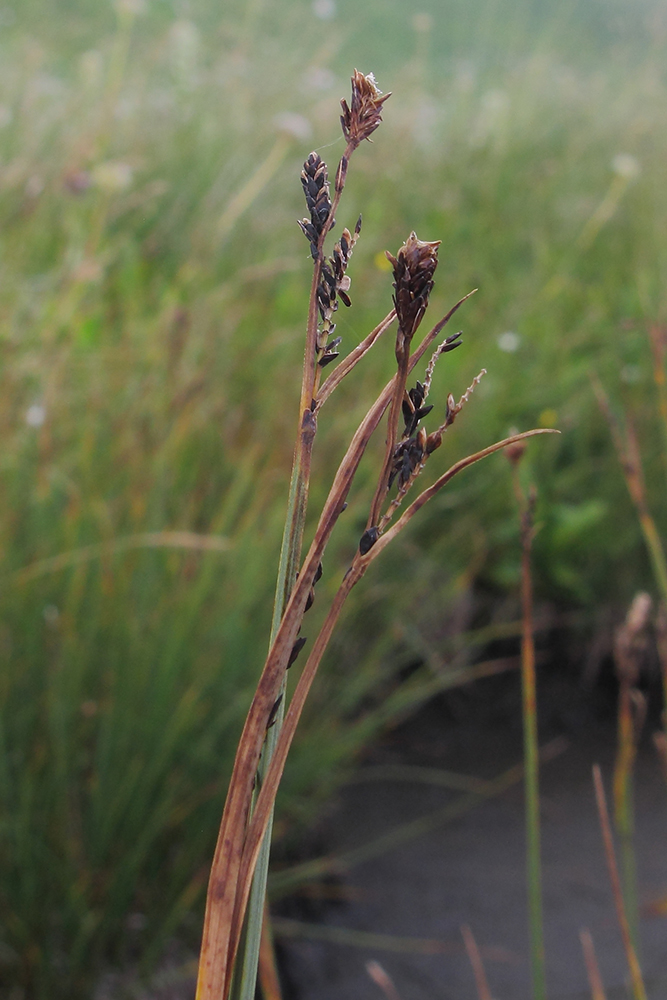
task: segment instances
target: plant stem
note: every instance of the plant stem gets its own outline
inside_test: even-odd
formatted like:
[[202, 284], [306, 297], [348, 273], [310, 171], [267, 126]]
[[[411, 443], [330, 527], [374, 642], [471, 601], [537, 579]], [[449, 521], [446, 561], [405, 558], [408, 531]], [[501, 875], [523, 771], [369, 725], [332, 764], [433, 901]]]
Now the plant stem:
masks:
[[[281, 549], [269, 647], [273, 644], [283, 614], [295, 582], [301, 553], [307, 503], [312, 447], [304, 446], [300, 434], [294, 457], [286, 519]], [[270, 817], [259, 854], [248, 905], [245, 937], [237, 965], [240, 971], [235, 978], [230, 994], [243, 1000], [254, 1000], [261, 941], [273, 821], [273, 812]], [[258, 773], [259, 788], [274, 752], [284, 715], [285, 681], [279, 690], [282, 697], [274, 725], [268, 731]]]
[[590, 987], [591, 989], [591, 1000], [606, 1000], [605, 992], [596, 957], [592, 936], [587, 928], [583, 928], [580, 932], [580, 939]]
[[264, 1000], [282, 1000], [280, 984], [277, 968], [272, 921], [269, 914], [268, 902], [265, 906], [259, 964], [259, 976], [262, 993]]
[[[343, 187], [335, 191], [332, 206], [318, 242], [318, 256], [314, 264], [309, 306], [300, 403], [300, 421], [294, 456], [285, 526], [282, 541], [269, 647], [273, 644], [295, 583], [301, 557], [309, 489], [312, 451], [316, 430], [316, 417], [313, 411], [313, 402], [317, 391], [320, 369], [317, 364], [317, 339], [318, 317], [317, 290], [321, 278], [324, 242], [334, 220]], [[266, 902], [266, 892], [274, 812], [272, 808], [260, 849], [249, 897], [242, 948], [238, 957], [231, 993], [233, 1000], [254, 1000]], [[286, 676], [279, 690], [280, 705], [272, 726], [268, 730], [257, 774], [257, 788], [260, 789], [274, 752], [284, 717], [286, 686]], [[349, 161], [352, 150], [348, 145], [344, 154]]]
[[466, 950], [473, 972], [476, 984], [479, 1000], [492, 1000], [492, 997], [479, 948], [469, 925], [466, 924], [461, 926], [461, 932], [463, 937]]
[[618, 871], [609, 816], [600, 768], [596, 763], [593, 768], [593, 774], [595, 793], [608, 869], [618, 920], [631, 978], [634, 1000], [647, 1000], [647, 997], [637, 956], [633, 946]]
[[639, 953], [639, 912], [634, 844], [633, 789], [633, 767], [636, 754], [636, 739], [632, 703], [632, 689], [625, 679], [621, 679], [618, 714], [618, 748], [613, 780], [614, 804], [614, 820], [620, 843], [623, 887], [625, 904], [632, 943], [635, 951]]
[[667, 603], [667, 562], [663, 545], [653, 517], [645, 507], [639, 507], [639, 514], [640, 523], [649, 554], [656, 582], [663, 602]]
[[524, 747], [527, 852], [526, 859], [527, 868], [531, 965], [534, 1000], [546, 1000], [546, 984], [541, 871], [539, 793], [539, 764], [535, 658], [533, 627], [533, 606], [531, 564], [531, 550], [534, 531], [533, 524], [534, 492], [526, 501], [519, 482], [518, 463], [514, 464], [515, 491], [521, 508], [521, 532], [522, 550], [521, 573], [521, 594], [523, 623], [521, 653], [522, 671], [522, 700]]
[[667, 381], [665, 371], [665, 359], [667, 343], [664, 327], [653, 323], [649, 328], [649, 340], [652, 352], [654, 382], [656, 387], [658, 398], [658, 409], [663, 439], [663, 450], [662, 459], [667, 473]]

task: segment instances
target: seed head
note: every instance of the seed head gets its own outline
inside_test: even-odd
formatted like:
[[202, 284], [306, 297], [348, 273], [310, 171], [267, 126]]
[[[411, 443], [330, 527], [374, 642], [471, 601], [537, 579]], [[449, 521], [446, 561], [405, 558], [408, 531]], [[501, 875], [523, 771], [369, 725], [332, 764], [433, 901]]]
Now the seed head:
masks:
[[301, 180], [305, 196], [307, 207], [310, 213], [310, 220], [304, 219], [298, 223], [311, 244], [311, 249], [314, 259], [317, 255], [317, 242], [329, 217], [332, 205], [329, 194], [329, 184], [326, 164], [316, 152], [312, 152], [305, 162], [301, 175]]
[[359, 551], [362, 556], [367, 554], [376, 542], [379, 536], [379, 532], [377, 526], [373, 526], [369, 528], [362, 534], [359, 545]]
[[354, 149], [365, 139], [369, 139], [371, 134], [377, 129], [381, 121], [381, 113], [382, 105], [391, 94], [382, 95], [371, 72], [367, 76], [355, 69], [354, 73], [351, 79], [352, 89], [351, 106], [343, 99], [341, 105], [343, 112], [340, 119], [344, 137]]
[[393, 298], [402, 334], [409, 341], [416, 331], [427, 307], [430, 294], [433, 287], [433, 276], [438, 263], [437, 253], [440, 242], [422, 242], [413, 231], [406, 242], [399, 250], [396, 257], [387, 252], [386, 255], [393, 268], [395, 293]]
[[336, 328], [332, 320], [334, 314], [337, 310], [339, 299], [348, 308], [351, 304], [349, 293], [351, 282], [346, 270], [359, 234], [357, 227], [352, 235], [346, 227], [334, 247], [332, 257], [322, 260], [321, 275], [317, 290], [317, 298], [321, 321], [319, 327], [317, 337], [317, 350], [320, 355], [318, 363], [322, 368], [339, 357], [336, 349], [341, 342], [341, 336], [330, 340]]

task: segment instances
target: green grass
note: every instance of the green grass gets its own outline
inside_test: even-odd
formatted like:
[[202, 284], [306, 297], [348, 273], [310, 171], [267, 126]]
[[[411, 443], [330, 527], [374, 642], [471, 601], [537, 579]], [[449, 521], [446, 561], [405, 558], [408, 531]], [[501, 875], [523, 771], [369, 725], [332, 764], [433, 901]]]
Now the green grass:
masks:
[[[333, 21], [317, 20], [308, 3], [193, 4], [187, 21], [157, 2], [135, 18], [102, 6], [25, 3], [7, 10], [0, 45], [0, 392], [1, 468], [0, 723], [0, 987], [9, 997], [85, 996], [104, 963], [155, 958], [170, 933], [196, 933], [207, 870], [236, 738], [265, 653], [295, 424], [310, 266], [294, 219], [303, 214], [298, 172], [311, 147], [338, 158], [337, 105], [355, 63], [394, 93], [375, 143], [357, 154], [346, 192], [345, 223], [364, 212], [364, 230], [351, 267], [353, 310], [339, 317], [344, 350], [351, 348], [388, 309], [391, 279], [376, 261], [385, 247], [395, 251], [413, 227], [422, 239], [443, 239], [433, 311], [443, 311], [473, 286], [481, 289], [460, 314], [466, 344], [435, 378], [434, 400], [460, 393], [482, 365], [490, 371], [448, 443], [452, 460], [518, 427], [556, 423], [564, 435], [530, 451], [542, 529], [535, 542], [536, 594], [573, 606], [626, 600], [650, 572], [616, 460], [587, 378], [593, 369], [645, 425], [646, 463], [658, 526], [665, 530], [658, 435], [649, 429], [654, 393], [644, 326], [665, 316], [665, 26], [656, 3], [549, 6], [537, 3], [422, 4], [421, 32], [402, 3], [340, 3]], [[347, 615], [309, 709], [280, 798], [279, 832], [303, 822], [372, 734], [434, 689], [429, 659], [403, 687], [397, 682], [404, 663], [445, 655], [442, 621], [475, 584], [500, 595], [518, 582], [519, 552], [509, 473], [501, 460], [457, 482], [370, 576]], [[378, 347], [323, 414], [315, 459], [312, 512], [365, 405], [393, 368], [389, 344]], [[229, 540], [228, 552], [129, 549], [27, 580], [18, 572], [42, 559], [90, 545], [166, 530], [220, 535]], [[333, 591], [363, 528], [353, 497], [328, 558], [313, 617]], [[642, 167], [596, 235], [590, 223], [614, 182], [617, 154], [634, 156]], [[231, 228], [220, 221], [273, 148], [275, 172]], [[307, 119], [312, 138], [281, 138], [274, 117], [289, 110]], [[513, 354], [497, 346], [507, 330], [519, 335]], [[358, 488], [375, 476], [369, 462]]]

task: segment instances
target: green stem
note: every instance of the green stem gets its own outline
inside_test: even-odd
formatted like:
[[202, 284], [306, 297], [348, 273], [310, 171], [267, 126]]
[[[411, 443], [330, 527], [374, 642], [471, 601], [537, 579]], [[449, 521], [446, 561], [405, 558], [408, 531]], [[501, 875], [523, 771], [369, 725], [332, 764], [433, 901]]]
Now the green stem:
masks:
[[667, 473], [667, 381], [664, 362], [665, 358], [665, 347], [662, 339], [663, 335], [662, 330], [658, 327], [654, 326], [649, 328], [649, 339], [653, 357], [653, 373], [658, 399], [658, 410], [663, 440], [663, 450], [662, 457], [665, 473]]
[[526, 859], [527, 867], [531, 965], [534, 1000], [546, 1000], [546, 987], [541, 870], [539, 792], [539, 764], [535, 660], [533, 629], [532, 586], [530, 559], [533, 532], [531, 504], [529, 500], [522, 514], [522, 596], [523, 628], [521, 657], [522, 661], [522, 704], [523, 716], [527, 853]]
[[596, 764], [593, 768], [593, 775], [596, 799], [611, 886], [620, 929], [629, 969], [633, 995], [636, 1000], [648, 1000], [639, 963], [631, 938], [625, 903], [623, 896], [614, 847], [609, 816], [600, 767]]
[[663, 438], [663, 462], [667, 463], [667, 391], [664, 371], [655, 369], [655, 381], [658, 393], [658, 407]]
[[[636, 859], [634, 847], [632, 814], [623, 817], [621, 824], [617, 824], [620, 841], [623, 887], [631, 939], [639, 958], [639, 905], [637, 889]], [[628, 795], [631, 796], [631, 778], [628, 782]], [[631, 810], [631, 803], [628, 803], [627, 810]]]
[[654, 520], [647, 510], [640, 509], [639, 514], [641, 527], [648, 550], [654, 574], [663, 602], [667, 603], [667, 562], [663, 545]]
[[[281, 620], [295, 582], [301, 553], [307, 504], [312, 443], [303, 447], [301, 435], [295, 451], [284, 532], [282, 541], [269, 647], [273, 644]], [[231, 992], [232, 1000], [254, 1000], [266, 893], [273, 821], [272, 812], [261, 846], [249, 899], [244, 933]], [[257, 791], [260, 787], [273, 754], [284, 717], [285, 687], [284, 681], [280, 692], [282, 699], [275, 723], [268, 731], [258, 772]]]
[[[320, 372], [317, 363], [317, 339], [318, 317], [317, 292], [322, 270], [324, 241], [333, 223], [342, 191], [342, 185], [336, 189], [328, 218], [321, 231], [318, 242], [318, 256], [315, 261], [310, 296], [300, 404], [300, 422], [294, 457], [285, 527], [282, 542], [269, 647], [273, 643], [296, 580], [298, 568], [300, 564], [309, 488], [312, 451], [316, 428], [316, 419], [311, 404], [316, 394]], [[254, 1000], [263, 920], [264, 916], [273, 816], [272, 809], [260, 850], [248, 902], [243, 949], [239, 952], [231, 993], [232, 1000]], [[273, 725], [267, 734], [258, 770], [256, 795], [261, 787], [276, 746], [284, 716], [286, 683], [284, 679], [280, 692], [281, 703]], [[348, 162], [354, 147], [348, 143], [344, 155]]]
[[637, 888], [636, 859], [634, 847], [633, 782], [633, 767], [636, 749], [635, 725], [632, 712], [631, 689], [627, 682], [622, 680], [619, 696], [618, 729], [618, 746], [614, 776], [614, 820], [620, 843], [623, 891], [631, 939], [635, 951], [639, 954], [639, 909]]

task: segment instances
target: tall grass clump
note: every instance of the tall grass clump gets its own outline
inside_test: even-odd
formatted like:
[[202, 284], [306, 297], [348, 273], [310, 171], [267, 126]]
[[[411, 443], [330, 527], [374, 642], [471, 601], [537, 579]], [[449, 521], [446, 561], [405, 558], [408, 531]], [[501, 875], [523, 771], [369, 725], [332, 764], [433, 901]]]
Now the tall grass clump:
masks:
[[[315, 151], [305, 161], [301, 176], [309, 217], [300, 222], [314, 261], [296, 445], [269, 654], [252, 701], [236, 755], [210, 876], [197, 988], [198, 1000], [233, 996], [253, 1000], [263, 923], [272, 808], [291, 743], [319, 664], [349, 594], [381, 552], [407, 526], [420, 509], [457, 474], [488, 455], [550, 430], [538, 429], [514, 435], [456, 462], [413, 500], [394, 522], [394, 516], [485, 373], [479, 373], [458, 401], [449, 392], [442, 421], [429, 434], [422, 423], [434, 407], [427, 401], [437, 361], [461, 345], [460, 333], [450, 334], [433, 350], [423, 378], [408, 389], [409, 376], [465, 299], [461, 299], [412, 350], [412, 342], [428, 307], [438, 260], [439, 242], [420, 241], [413, 231], [395, 256], [387, 252], [394, 279], [393, 311], [323, 380], [321, 371], [340, 357], [333, 319], [340, 303], [350, 306], [348, 264], [361, 231], [361, 215], [352, 232], [345, 227], [328, 257], [323, 249], [338, 210], [352, 155], [378, 128], [385, 100], [373, 77], [354, 71], [350, 106], [343, 99], [341, 124], [346, 146], [336, 169], [331, 198], [327, 165]], [[309, 486], [312, 450], [323, 404], [395, 321], [396, 373], [363, 418], [336, 473], [305, 560], [301, 563], [301, 546]], [[315, 587], [323, 575], [322, 560], [334, 526], [347, 505], [348, 495], [365, 450], [387, 411], [384, 453], [364, 530], [291, 695], [284, 718], [288, 673], [308, 640], [300, 635], [303, 619], [315, 600]]]

